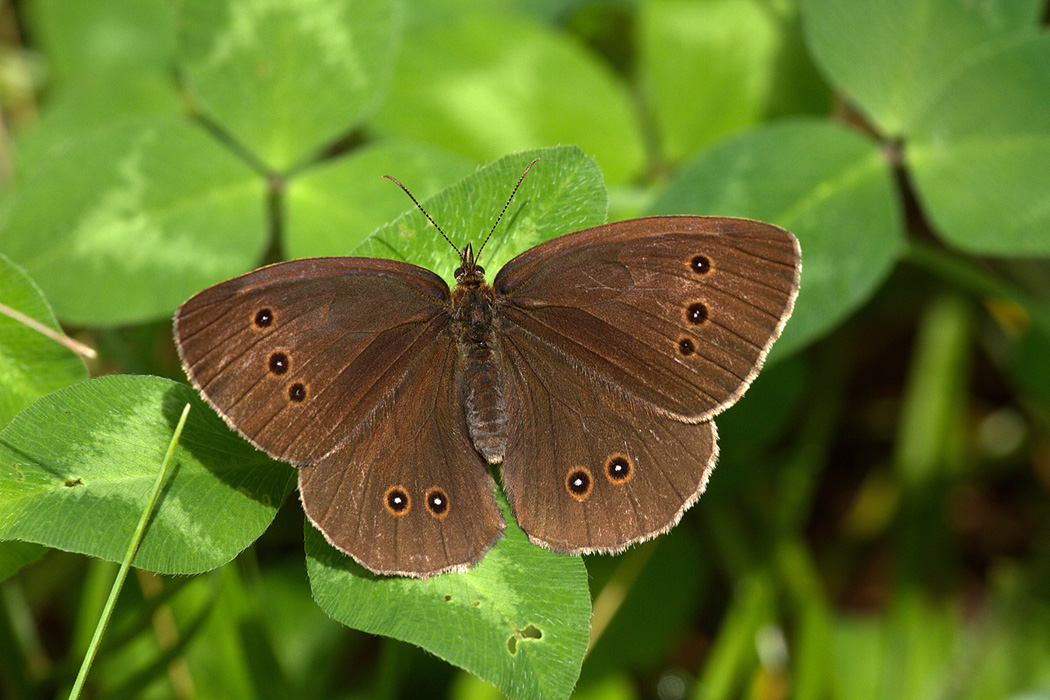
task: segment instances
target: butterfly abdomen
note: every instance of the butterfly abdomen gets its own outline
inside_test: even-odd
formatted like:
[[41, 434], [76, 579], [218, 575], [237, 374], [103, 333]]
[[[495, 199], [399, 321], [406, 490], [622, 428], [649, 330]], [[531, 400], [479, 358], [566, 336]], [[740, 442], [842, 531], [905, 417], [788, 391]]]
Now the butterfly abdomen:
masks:
[[492, 341], [495, 319], [493, 290], [485, 283], [479, 285], [461, 286], [453, 296], [457, 346], [462, 375], [465, 416], [472, 442], [479, 453], [491, 462], [501, 461], [505, 451], [507, 431], [505, 403], [499, 373], [501, 364], [498, 349]]

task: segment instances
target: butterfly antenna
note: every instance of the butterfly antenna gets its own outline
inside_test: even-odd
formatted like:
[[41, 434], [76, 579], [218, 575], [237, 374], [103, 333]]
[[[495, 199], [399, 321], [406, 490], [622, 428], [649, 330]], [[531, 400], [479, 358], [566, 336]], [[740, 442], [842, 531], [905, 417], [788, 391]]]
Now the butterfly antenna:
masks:
[[528, 165], [520, 177], [505, 205], [496, 220], [492, 228], [486, 237], [479, 249], [476, 257], [480, 257], [480, 253], [486, 244], [505, 213], [528, 172], [531, 168], [540, 158], [534, 158]]
[[388, 175], [382, 176], [392, 181], [400, 187], [409, 197], [426, 218], [439, 232], [454, 250], [462, 257], [462, 251], [454, 244], [440, 227], [403, 184], [393, 177]]

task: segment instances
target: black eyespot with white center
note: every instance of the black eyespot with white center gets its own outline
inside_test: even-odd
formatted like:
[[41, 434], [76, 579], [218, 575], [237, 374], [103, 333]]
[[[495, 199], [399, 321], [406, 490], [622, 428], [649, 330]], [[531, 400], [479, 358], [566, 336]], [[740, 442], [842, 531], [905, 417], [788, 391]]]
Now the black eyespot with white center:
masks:
[[583, 467], [575, 467], [568, 472], [565, 484], [568, 493], [574, 498], [583, 502], [590, 494], [593, 487], [593, 481], [589, 470]]
[[625, 483], [633, 477], [634, 469], [631, 461], [625, 454], [614, 454], [607, 459], [605, 469], [606, 475], [611, 482], [618, 485]]
[[426, 492], [425, 499], [426, 506], [431, 515], [440, 520], [447, 516], [450, 508], [450, 503], [447, 493], [442, 489], [438, 487], [432, 487]]
[[411, 500], [406, 490], [399, 485], [395, 485], [388, 488], [384, 494], [383, 499], [385, 509], [392, 515], [398, 517], [406, 514], [409, 510], [411, 506]]
[[301, 403], [307, 399], [307, 386], [300, 382], [292, 383], [288, 388], [288, 396], [289, 400], [295, 403]]
[[696, 352], [696, 347], [694, 342], [691, 338], [683, 337], [678, 342], [678, 348], [681, 355], [686, 356], [690, 356]]
[[279, 376], [287, 373], [290, 368], [290, 358], [286, 353], [278, 351], [271, 354], [268, 363], [269, 371], [273, 374]]
[[694, 273], [703, 275], [708, 273], [711, 269], [711, 263], [709, 258], [704, 255], [695, 255], [690, 262], [690, 267]]
[[271, 326], [275, 320], [274, 312], [269, 308], [262, 308], [257, 311], [254, 317], [254, 324], [256, 328], [262, 329]]
[[686, 320], [693, 325], [699, 325], [705, 322], [708, 318], [708, 309], [706, 305], [700, 302], [694, 302], [686, 309]]

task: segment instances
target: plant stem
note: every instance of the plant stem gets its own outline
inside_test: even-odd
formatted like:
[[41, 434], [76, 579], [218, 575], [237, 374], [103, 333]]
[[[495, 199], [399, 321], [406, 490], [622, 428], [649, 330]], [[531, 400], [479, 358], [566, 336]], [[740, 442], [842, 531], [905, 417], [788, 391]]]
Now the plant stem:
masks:
[[1013, 284], [978, 267], [971, 258], [964, 258], [919, 241], [910, 241], [904, 257], [914, 264], [933, 272], [967, 290], [981, 295], [998, 297], [1009, 300], [1021, 307], [1030, 317], [1033, 323], [1050, 336], [1050, 309], [1040, 305], [1022, 289]]
[[60, 344], [77, 354], [88, 359], [97, 359], [97, 352], [89, 346], [65, 335], [7, 305], [0, 303], [0, 314], [5, 315]]
[[73, 687], [70, 694], [70, 700], [78, 700], [88, 673], [95, 657], [103, 634], [107, 626], [131, 564], [151, 516], [167, 473], [169, 465], [185, 424], [191, 404], [186, 404], [175, 430], [147, 504], [138, 524], [111, 590]]

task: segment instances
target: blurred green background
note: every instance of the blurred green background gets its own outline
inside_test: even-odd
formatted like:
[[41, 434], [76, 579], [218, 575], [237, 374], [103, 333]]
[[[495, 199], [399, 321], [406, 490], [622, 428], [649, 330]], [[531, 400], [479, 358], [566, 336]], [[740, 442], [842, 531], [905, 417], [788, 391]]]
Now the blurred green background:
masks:
[[[1046, 0], [106, 0], [27, 0], [0, 5], [0, 302], [99, 349], [88, 362], [0, 314], [0, 540], [0, 697], [29, 699], [67, 694], [144, 501], [137, 488], [152, 479], [182, 403], [198, 401], [183, 443], [183, 466], [146, 539], [90, 677], [86, 696], [122, 698], [498, 698], [633, 698], [984, 699], [1050, 697], [1050, 40]], [[795, 231], [803, 250], [802, 288], [794, 316], [749, 395], [719, 419], [721, 458], [706, 494], [671, 533], [612, 557], [560, 558], [509, 536], [474, 574], [401, 584], [330, 568], [319, 536], [304, 524], [291, 469], [271, 462], [231, 434], [184, 385], [169, 326], [176, 305], [207, 285], [281, 258], [362, 253], [402, 235], [402, 257], [448, 275], [454, 262], [414, 212], [404, 194], [380, 175], [404, 181], [457, 242], [485, 233], [531, 151], [545, 149], [526, 198], [545, 212], [538, 232], [509, 227], [497, 253], [503, 260], [547, 237], [598, 222], [656, 213], [749, 216]], [[543, 614], [547, 633], [537, 640], [522, 626], [505, 646], [484, 635]], [[445, 606], [449, 588], [477, 598], [490, 626], [474, 634], [470, 607]]]

